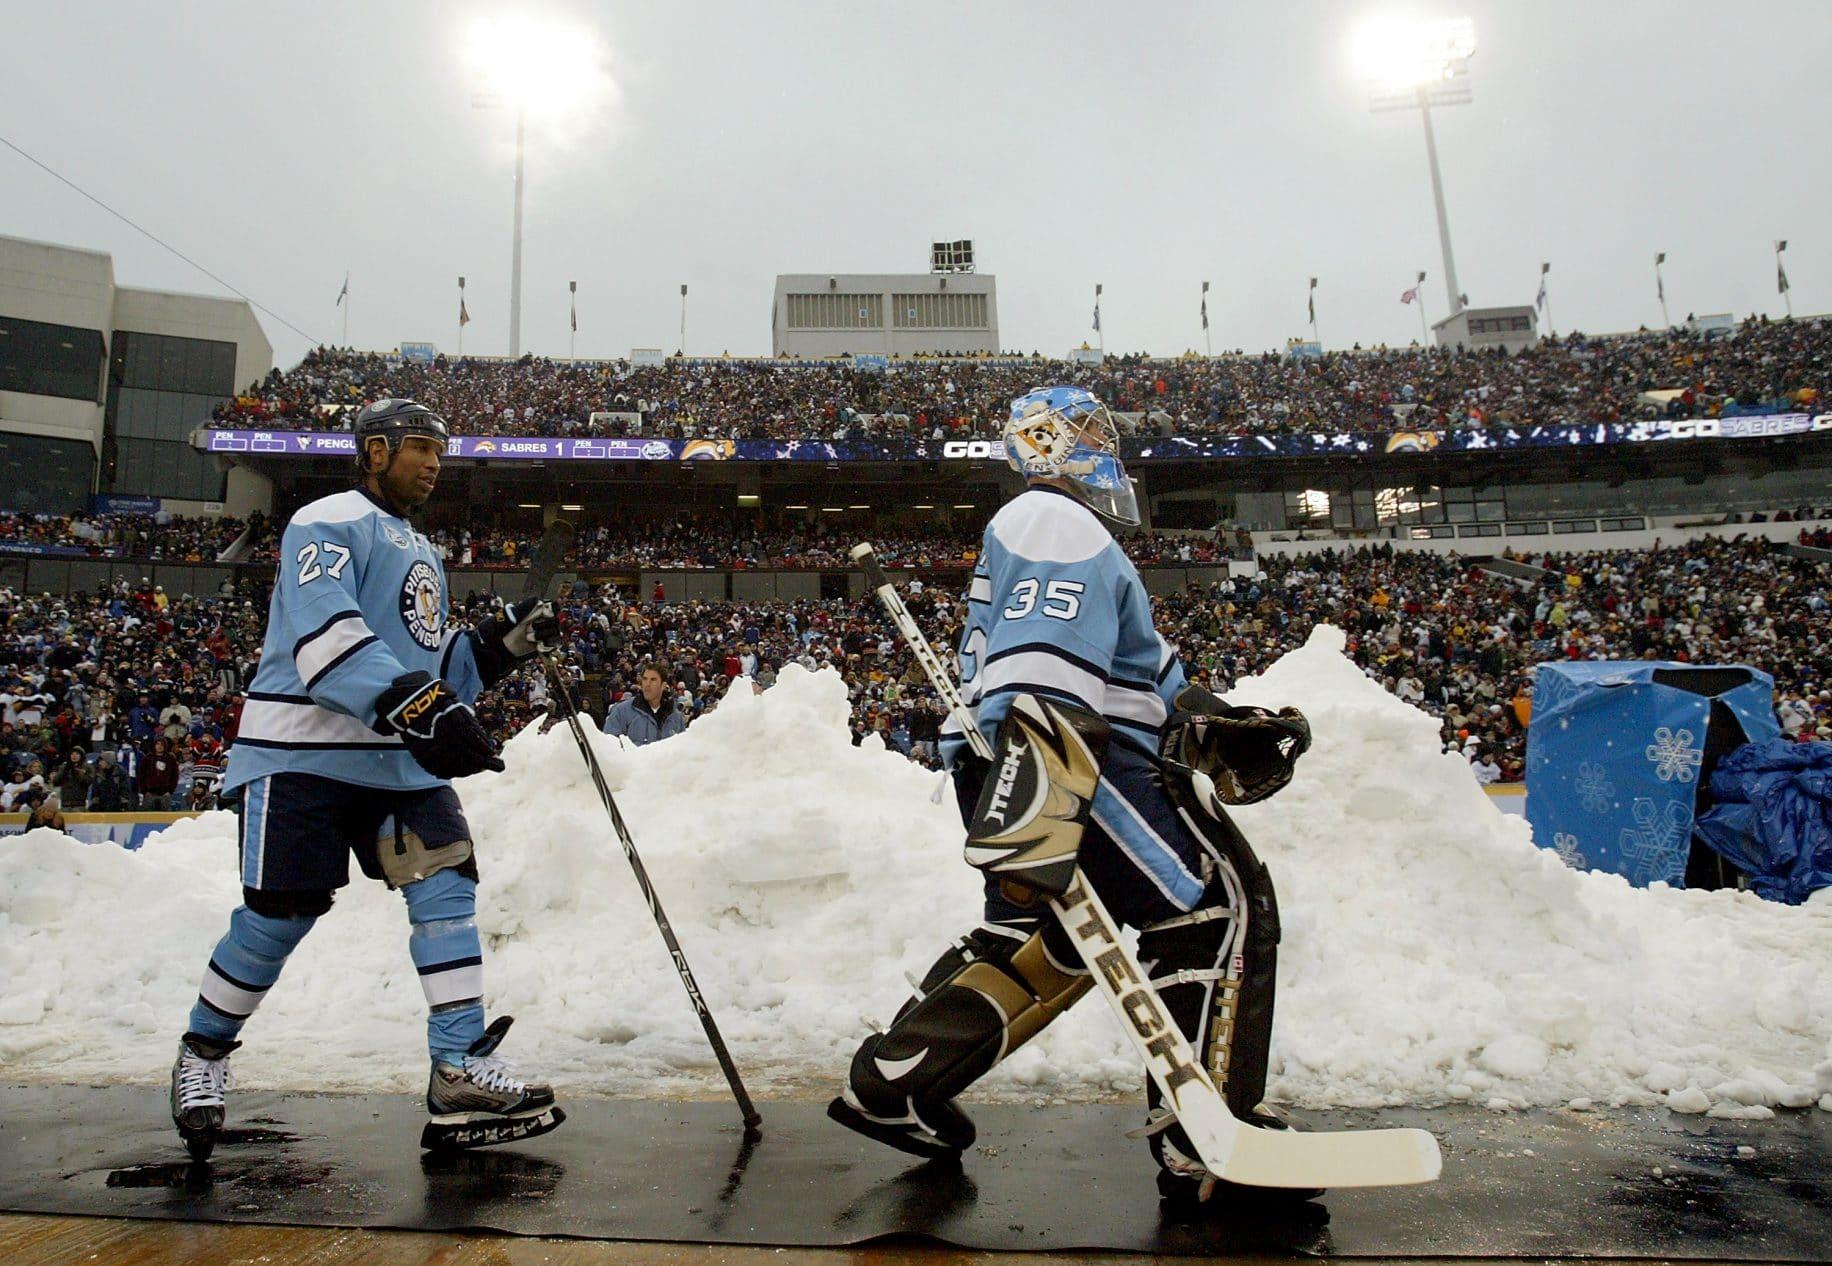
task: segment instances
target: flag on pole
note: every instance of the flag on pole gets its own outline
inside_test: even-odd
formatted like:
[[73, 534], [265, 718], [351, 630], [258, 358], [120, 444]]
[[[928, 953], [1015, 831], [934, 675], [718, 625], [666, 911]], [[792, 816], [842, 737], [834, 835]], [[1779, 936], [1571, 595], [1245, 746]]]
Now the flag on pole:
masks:
[[1100, 299], [1103, 287], [1098, 282], [1095, 288], [1095, 303], [1093, 311], [1092, 328], [1097, 332], [1101, 330], [1100, 309]]
[[1664, 305], [1664, 281], [1659, 271], [1666, 258], [1666, 252], [1658, 252], [1655, 263], [1657, 275], [1657, 296]]
[[576, 295], [577, 285], [576, 281], [569, 281], [570, 307], [570, 326], [572, 331], [576, 333], [577, 329], [577, 318]]
[[462, 294], [458, 322], [461, 328], [470, 322], [470, 318]]
[[1415, 286], [1404, 291], [1400, 297], [1400, 302], [1408, 305], [1416, 301], [1418, 297], [1418, 288], [1415, 284]]
[[1206, 281], [1202, 282], [1201, 315], [1201, 325], [1204, 330], [1209, 329], [1209, 322], [1206, 307], [1206, 296], [1208, 292], [1210, 283]]
[[349, 277], [347, 272], [342, 287], [336, 301], [336, 306], [342, 306], [347, 298]]
[[1547, 300], [1547, 286], [1546, 277], [1550, 266], [1548, 262], [1542, 262], [1541, 271], [1541, 279], [1535, 305], [1538, 310], [1543, 311]]
[[1314, 326], [1316, 321], [1315, 314], [1314, 293], [1319, 280], [1315, 277], [1311, 277], [1309, 281], [1308, 312], [1309, 323]]
[[1777, 262], [1777, 281], [1778, 293], [1786, 295], [1789, 291], [1790, 287], [1781, 259], [1781, 255], [1787, 248], [1787, 240], [1778, 240], [1775, 247]]

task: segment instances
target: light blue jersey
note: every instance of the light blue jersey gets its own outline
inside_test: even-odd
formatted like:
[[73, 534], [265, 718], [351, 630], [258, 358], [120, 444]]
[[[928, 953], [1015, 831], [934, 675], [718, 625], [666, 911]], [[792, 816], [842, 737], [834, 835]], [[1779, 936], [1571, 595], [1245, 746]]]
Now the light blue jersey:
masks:
[[[1186, 678], [1176, 653], [1154, 629], [1149, 596], [1135, 568], [1100, 519], [1077, 499], [1048, 487], [1033, 487], [1000, 509], [988, 525], [969, 593], [969, 615], [960, 648], [962, 695], [990, 744], [1017, 693], [1030, 693], [1072, 702], [1101, 715], [1111, 726], [1112, 739], [1091, 808], [1091, 822], [1176, 910], [1191, 910], [1205, 890], [1195, 852], [1163, 792], [1156, 765], [1161, 729]], [[965, 744], [951, 718], [942, 731], [944, 756], [951, 764]]]
[[1102, 715], [1112, 727], [1114, 742], [1155, 758], [1169, 702], [1186, 681], [1175, 652], [1154, 630], [1149, 596], [1133, 564], [1096, 515], [1072, 497], [1047, 487], [1034, 487], [1005, 505], [988, 524], [969, 594], [970, 612], [960, 649], [962, 692], [988, 742], [992, 741], [1014, 694], [1025, 692], [1066, 699]]
[[426, 538], [364, 490], [354, 489], [315, 500], [296, 513], [284, 531], [261, 660], [249, 690], [225, 777], [226, 789], [275, 773], [300, 772], [376, 788], [411, 790], [441, 785], [412, 758], [398, 737], [374, 731], [376, 697], [402, 675], [419, 669], [448, 681], [468, 704], [482, 688], [469, 634], [450, 631], [448, 594], [442, 561]]

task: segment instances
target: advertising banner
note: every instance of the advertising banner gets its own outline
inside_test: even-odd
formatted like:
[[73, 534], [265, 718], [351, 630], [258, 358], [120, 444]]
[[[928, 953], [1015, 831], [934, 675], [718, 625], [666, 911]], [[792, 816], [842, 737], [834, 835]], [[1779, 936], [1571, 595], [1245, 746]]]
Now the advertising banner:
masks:
[[[1832, 431], [1832, 414], [1784, 413], [1708, 419], [1642, 421], [1623, 423], [1345, 433], [1223, 435], [1203, 434], [1122, 438], [1120, 451], [1127, 462], [1393, 454], [1400, 453], [1501, 451], [1703, 440], [1758, 439]], [[459, 459], [587, 461], [662, 461], [703, 460], [860, 462], [926, 460], [1003, 461], [1003, 444], [992, 440], [683, 440], [531, 436], [455, 436], [449, 456]], [[206, 452], [299, 457], [353, 455], [355, 442], [347, 432], [221, 429], [207, 428], [199, 432], [195, 443]]]

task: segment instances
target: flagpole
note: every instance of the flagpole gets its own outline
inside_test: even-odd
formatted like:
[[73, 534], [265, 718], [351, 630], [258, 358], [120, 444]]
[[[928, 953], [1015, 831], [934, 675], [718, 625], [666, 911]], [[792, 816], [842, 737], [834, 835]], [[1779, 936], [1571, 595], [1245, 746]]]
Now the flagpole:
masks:
[[342, 295], [343, 320], [342, 325], [342, 341], [345, 348], [350, 347], [348, 334], [349, 322], [349, 313], [348, 286], [349, 278], [347, 273]]
[[465, 311], [464, 294], [466, 278], [461, 275], [458, 279], [458, 286], [460, 293], [460, 311], [457, 329], [457, 355], [462, 360], [462, 347]]
[[1205, 341], [1205, 354], [1212, 359], [1212, 340], [1208, 316], [1206, 310], [1206, 297], [1211, 284], [1207, 281], [1203, 281], [1201, 289], [1203, 298], [1202, 307], [1202, 325]]
[[1546, 316], [1547, 337], [1556, 337], [1550, 310], [1548, 284], [1546, 279], [1550, 268], [1549, 262], [1542, 262], [1541, 271], [1541, 280], [1537, 304]]
[[1321, 352], [1321, 344], [1316, 315], [1314, 293], [1317, 286], [1317, 278], [1311, 277], [1309, 287], [1308, 309], [1309, 321], [1313, 336], [1312, 341], [1318, 346], [1319, 355]]
[[1423, 286], [1427, 276], [1426, 271], [1422, 270], [1418, 272], [1415, 284], [1417, 291], [1421, 329], [1421, 349], [1427, 347], [1429, 343], [1426, 314], [1424, 310], [1425, 304], [1425, 293]]
[[1793, 316], [1791, 304], [1791, 286], [1786, 277], [1781, 257], [1787, 246], [1787, 240], [1776, 240], [1775, 252], [1778, 288], [1783, 296], [1787, 315], [1791, 320]]
[[1664, 281], [1660, 270], [1666, 256], [1665, 251], [1657, 253], [1655, 264], [1657, 283], [1657, 292], [1663, 316], [1663, 327], [1668, 330], [1672, 329], [1667, 304], [1664, 293]]
[[572, 297], [570, 303], [569, 364], [576, 364], [576, 332], [577, 328], [576, 305], [576, 296], [577, 284], [575, 280], [569, 282], [569, 292]]
[[1095, 307], [1095, 328], [1097, 333], [1099, 348], [1102, 360], [1104, 363], [1104, 329], [1100, 317], [1100, 300], [1103, 290], [1102, 284], [1097, 283], [1095, 289], [1096, 300]]
[[686, 355], [685, 346], [686, 342], [685, 337], [687, 310], [688, 284], [683, 282], [680, 288], [681, 304], [680, 327], [680, 355], [684, 360]]

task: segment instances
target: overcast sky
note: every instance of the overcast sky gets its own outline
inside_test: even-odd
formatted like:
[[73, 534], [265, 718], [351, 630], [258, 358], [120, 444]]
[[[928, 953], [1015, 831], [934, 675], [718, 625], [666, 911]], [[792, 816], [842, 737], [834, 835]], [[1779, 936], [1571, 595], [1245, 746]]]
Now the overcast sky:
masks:
[[[1832, 4], [1593, 0], [1458, 4], [952, 2], [552, 3], [541, 10], [589, 29], [609, 76], [563, 126], [531, 129], [526, 196], [523, 350], [567, 354], [567, 281], [579, 282], [581, 357], [678, 344], [679, 284], [689, 283], [689, 352], [768, 354], [772, 281], [779, 272], [926, 271], [928, 242], [969, 236], [998, 284], [1004, 346], [1059, 354], [1088, 337], [1096, 281], [1109, 351], [1200, 349], [1199, 283], [1209, 279], [1213, 347], [1263, 350], [1305, 333], [1305, 284], [1315, 274], [1320, 337], [1331, 347], [1417, 338], [1418, 312], [1397, 300], [1423, 268], [1428, 317], [1445, 315], [1445, 293], [1418, 115], [1371, 113], [1350, 52], [1350, 32], [1373, 13], [1475, 17], [1474, 104], [1434, 112], [1460, 283], [1473, 304], [1531, 303], [1546, 259], [1553, 327], [1607, 331], [1659, 323], [1652, 259], [1663, 249], [1670, 312], [1781, 312], [1771, 246], [1784, 237], [1796, 313], [1832, 310], [1832, 75]], [[0, 133], [316, 338], [340, 340], [339, 287], [350, 274], [350, 342], [385, 349], [406, 340], [456, 347], [457, 276], [468, 277], [466, 351], [507, 351], [513, 118], [474, 109], [463, 34], [489, 4], [375, 3], [0, 3], [8, 55], [0, 86]], [[120, 284], [221, 294], [215, 283], [0, 147], [0, 233], [109, 251]], [[295, 364], [309, 341], [263, 314], [280, 365]]]

